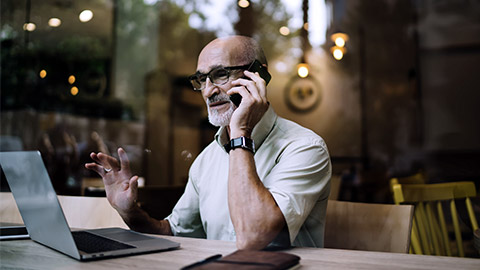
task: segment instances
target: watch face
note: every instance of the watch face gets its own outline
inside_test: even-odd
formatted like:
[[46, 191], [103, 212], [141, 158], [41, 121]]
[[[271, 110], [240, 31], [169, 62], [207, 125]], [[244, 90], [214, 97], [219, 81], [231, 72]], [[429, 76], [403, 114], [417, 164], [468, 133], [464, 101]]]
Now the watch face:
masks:
[[224, 147], [228, 154], [231, 150], [238, 148], [243, 148], [248, 150], [254, 153], [255, 151], [254, 141], [252, 139], [245, 137], [242, 136], [242, 137], [235, 138], [230, 140], [230, 142], [224, 145]]
[[306, 112], [311, 110], [315, 108], [319, 103], [321, 99], [321, 90], [319, 85], [315, 79], [311, 76], [304, 78], [302, 78], [295, 76], [287, 85], [284, 96], [287, 104], [292, 110], [302, 112]]

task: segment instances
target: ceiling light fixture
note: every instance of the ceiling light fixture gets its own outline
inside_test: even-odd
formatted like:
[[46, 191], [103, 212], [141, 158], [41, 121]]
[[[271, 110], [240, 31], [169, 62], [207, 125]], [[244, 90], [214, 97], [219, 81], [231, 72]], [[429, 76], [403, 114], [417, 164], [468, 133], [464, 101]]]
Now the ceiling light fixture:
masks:
[[242, 7], [240, 8], [245, 8], [249, 7], [250, 4], [248, 0], [239, 0], [238, 2], [238, 6]]
[[32, 32], [36, 29], [36, 25], [33, 23], [26, 23], [23, 25], [23, 29], [26, 31]]
[[50, 18], [48, 22], [48, 25], [51, 27], [59, 27], [61, 25], [62, 21], [58, 18]]
[[290, 29], [286, 26], [282, 26], [279, 30], [280, 34], [284, 36], [286, 36], [290, 34]]
[[90, 21], [93, 17], [93, 12], [90, 10], [83, 10], [79, 15], [79, 20], [82, 22], [86, 22]]

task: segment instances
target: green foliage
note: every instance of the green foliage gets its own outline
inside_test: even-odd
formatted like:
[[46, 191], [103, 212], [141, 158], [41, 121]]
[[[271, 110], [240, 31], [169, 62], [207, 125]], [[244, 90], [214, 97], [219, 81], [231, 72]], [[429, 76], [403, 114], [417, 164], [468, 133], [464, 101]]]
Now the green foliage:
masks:
[[253, 37], [257, 39], [264, 49], [267, 59], [271, 60], [287, 51], [294, 46], [292, 39], [295, 35], [283, 36], [279, 33], [280, 27], [288, 25], [288, 20], [290, 19], [291, 15], [287, 13], [285, 8], [280, 0], [259, 0], [258, 3], [254, 3], [252, 6], [254, 10], [254, 18], [256, 28]]

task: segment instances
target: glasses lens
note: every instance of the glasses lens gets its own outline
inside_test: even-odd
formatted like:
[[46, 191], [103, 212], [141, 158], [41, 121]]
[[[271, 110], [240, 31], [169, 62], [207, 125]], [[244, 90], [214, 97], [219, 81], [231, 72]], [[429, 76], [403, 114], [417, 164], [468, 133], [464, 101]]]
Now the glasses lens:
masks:
[[217, 85], [222, 85], [226, 83], [228, 81], [229, 77], [229, 72], [227, 69], [219, 68], [221, 69], [212, 70], [210, 74], [210, 78], [211, 78], [213, 83]]
[[195, 91], [196, 90], [202, 90], [205, 86], [206, 78], [207, 76], [203, 74], [199, 74], [197, 75], [193, 75], [189, 78], [192, 85]]

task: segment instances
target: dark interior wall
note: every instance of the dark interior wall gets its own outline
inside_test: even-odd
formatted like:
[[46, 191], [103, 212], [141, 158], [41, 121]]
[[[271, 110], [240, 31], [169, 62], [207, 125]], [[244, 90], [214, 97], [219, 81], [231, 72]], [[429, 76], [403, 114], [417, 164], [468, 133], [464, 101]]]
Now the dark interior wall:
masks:
[[[341, 74], [342, 84], [351, 84], [350, 95], [356, 96], [356, 105], [347, 99], [342, 100], [344, 107], [350, 110], [356, 109], [358, 132], [353, 135], [358, 139], [360, 144], [351, 155], [362, 158], [362, 167], [380, 171], [384, 173], [413, 170], [412, 162], [400, 157], [409, 155], [413, 152], [418, 152], [420, 138], [419, 134], [420, 102], [415, 78], [416, 58], [415, 32], [413, 31], [415, 10], [410, 1], [361, 1], [352, 0], [348, 1], [326, 1], [332, 8], [332, 21], [327, 33], [329, 35], [339, 31], [344, 32], [350, 36], [346, 46], [347, 52], [341, 61], [337, 61], [332, 58], [328, 59], [335, 68], [328, 70], [335, 74]], [[325, 45], [326, 50], [333, 46], [333, 41]]]
[[425, 147], [428, 151], [445, 150], [480, 150], [480, 128], [477, 117], [480, 113], [480, 108], [477, 104], [480, 99], [478, 68], [480, 61], [480, 4], [476, 1], [422, 1], [424, 5], [418, 8], [419, 18], [418, 22], [421, 82], [422, 98], [424, 102], [425, 128]]
[[437, 52], [427, 52], [422, 55], [422, 89], [424, 104], [425, 126], [425, 149], [430, 151], [441, 150], [480, 150], [480, 126], [478, 118], [480, 111], [478, 104], [480, 100], [479, 77], [473, 73], [480, 60], [480, 47], [472, 51], [457, 49], [451, 51], [445, 50]]
[[463, 180], [476, 180], [480, 174], [480, 128], [478, 117], [480, 110], [478, 103], [480, 99], [479, 85], [480, 41], [480, 3], [476, 1], [421, 1], [418, 11], [419, 55], [420, 84], [424, 121], [423, 132], [426, 169], [434, 181], [446, 181], [454, 179]]
[[[479, 89], [480, 37], [480, 4], [476, 1], [435, 1], [427, 0], [397, 1], [375, 0], [371, 1], [349, 0], [325, 1], [331, 8], [332, 21], [327, 33], [329, 35], [339, 30], [348, 34], [347, 55], [328, 72], [343, 80], [342, 84], [349, 84], [356, 88], [352, 93], [365, 93], [364, 108], [365, 118], [356, 119], [366, 130], [360, 149], [366, 148], [367, 166], [358, 165], [359, 171], [345, 178], [354, 179], [349, 194], [367, 194], [360, 197], [350, 196], [345, 199], [373, 201], [389, 200], [388, 179], [392, 176], [407, 175], [423, 170], [431, 182], [467, 180], [479, 181], [480, 146], [479, 121], [480, 108], [477, 104], [480, 99]], [[345, 100], [344, 106], [354, 109], [358, 105]], [[338, 168], [345, 164], [333, 162]], [[362, 114], [362, 102], [357, 113]], [[325, 45], [326, 52], [333, 43]], [[336, 149], [330, 149], [334, 157]]]

